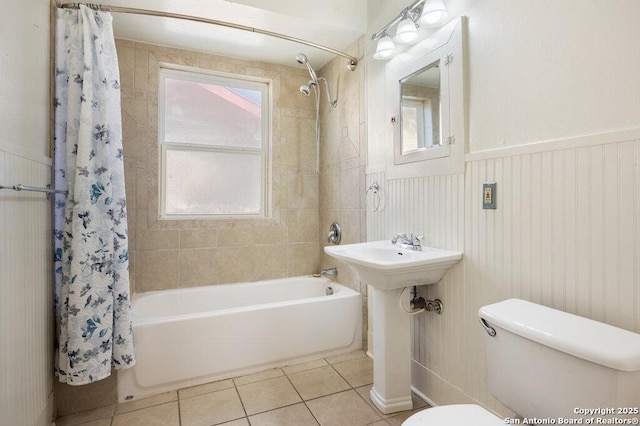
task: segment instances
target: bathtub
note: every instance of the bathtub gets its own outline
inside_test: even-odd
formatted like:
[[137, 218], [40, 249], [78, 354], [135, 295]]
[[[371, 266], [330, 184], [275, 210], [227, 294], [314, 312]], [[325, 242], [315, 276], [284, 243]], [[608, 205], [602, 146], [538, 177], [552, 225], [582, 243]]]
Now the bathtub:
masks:
[[[361, 332], [362, 302], [359, 293], [324, 278], [297, 277], [251, 283], [213, 285], [201, 287], [148, 292], [134, 295], [132, 299], [132, 319], [136, 365], [126, 370], [118, 370], [117, 376], [118, 402], [148, 397], [159, 393], [214, 381], [360, 349], [362, 340]], [[327, 287], [331, 287], [333, 294], [327, 295]]]

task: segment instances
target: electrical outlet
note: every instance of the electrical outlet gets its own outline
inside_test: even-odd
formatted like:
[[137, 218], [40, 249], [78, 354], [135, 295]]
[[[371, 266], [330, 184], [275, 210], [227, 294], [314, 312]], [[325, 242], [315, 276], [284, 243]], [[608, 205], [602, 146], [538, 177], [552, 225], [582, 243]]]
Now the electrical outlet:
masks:
[[482, 194], [483, 200], [483, 206], [482, 204], [483, 209], [497, 209], [496, 200], [496, 182], [490, 183], [483, 183], [483, 190]]

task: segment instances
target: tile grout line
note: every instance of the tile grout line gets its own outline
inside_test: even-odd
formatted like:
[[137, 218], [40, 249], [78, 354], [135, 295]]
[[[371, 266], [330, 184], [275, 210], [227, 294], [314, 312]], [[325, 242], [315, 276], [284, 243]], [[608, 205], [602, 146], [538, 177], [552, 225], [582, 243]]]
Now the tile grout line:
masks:
[[[245, 405], [239, 392], [236, 382], [232, 378], [232, 381], [234, 385], [234, 389], [242, 407], [243, 411], [245, 415], [244, 417], [247, 421], [247, 423], [251, 424]], [[236, 419], [234, 420], [238, 420], [240, 419]]]
[[[299, 391], [291, 380], [291, 379], [284, 369], [283, 372], [285, 376], [289, 382], [300, 398], [306, 409], [307, 409], [318, 425], [321, 425], [320, 421], [318, 420], [316, 416], [310, 408], [307, 403], [307, 402], [302, 396]], [[310, 371], [316, 369], [314, 368], [304, 371]], [[327, 360], [323, 358], [323, 360], [325, 360], [326, 361]]]

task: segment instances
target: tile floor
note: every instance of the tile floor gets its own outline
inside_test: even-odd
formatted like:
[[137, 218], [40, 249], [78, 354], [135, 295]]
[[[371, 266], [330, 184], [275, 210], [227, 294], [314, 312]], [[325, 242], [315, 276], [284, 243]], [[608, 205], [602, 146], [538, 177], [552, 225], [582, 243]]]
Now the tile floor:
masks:
[[387, 415], [383, 414], [374, 407], [369, 398], [372, 381], [372, 361], [361, 351], [264, 371], [259, 373], [173, 391], [145, 399], [115, 405], [59, 418], [55, 421], [57, 426], [156, 426], [209, 426], [214, 425], [243, 426], [279, 426], [296, 425], [348, 426], [371, 425], [376, 426], [399, 425], [414, 412], [428, 406], [425, 402], [414, 395], [414, 411]]

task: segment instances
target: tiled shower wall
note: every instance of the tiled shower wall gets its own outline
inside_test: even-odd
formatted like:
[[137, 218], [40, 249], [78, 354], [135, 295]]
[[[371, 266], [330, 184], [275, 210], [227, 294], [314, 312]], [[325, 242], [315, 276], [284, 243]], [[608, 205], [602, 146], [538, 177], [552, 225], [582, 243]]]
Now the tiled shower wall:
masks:
[[[319, 212], [318, 177], [316, 173], [315, 122], [315, 105], [310, 98], [302, 96], [297, 88], [309, 79], [305, 69], [261, 63], [254, 63], [206, 54], [122, 40], [117, 40], [122, 86], [123, 131], [126, 167], [127, 197], [129, 209], [130, 252], [133, 260], [131, 269], [135, 292], [222, 283], [242, 282], [312, 274], [319, 270]], [[254, 220], [158, 220], [158, 71], [161, 63], [267, 78], [273, 80], [273, 132], [272, 143], [273, 177], [272, 219]]]
[[[634, 331], [640, 332], [640, 272], [638, 268], [640, 249], [640, 131], [628, 131], [496, 151], [489, 155], [478, 153], [467, 157], [465, 175], [456, 175], [386, 181], [381, 173], [367, 175], [368, 180], [380, 180], [384, 193], [385, 206], [380, 212], [367, 214], [369, 239], [386, 238], [390, 232], [409, 231], [424, 233], [426, 244], [465, 251], [463, 261], [451, 270], [439, 284], [420, 288], [425, 298], [441, 298], [445, 306], [444, 315], [422, 314], [413, 319], [413, 385], [440, 404], [478, 401], [504, 415], [509, 412], [490, 396], [487, 389], [483, 330], [478, 323], [478, 309], [483, 305], [513, 297], [522, 298]], [[481, 190], [484, 182], [497, 182], [497, 210], [481, 209]]]
[[338, 267], [337, 281], [363, 293], [364, 315], [363, 326], [366, 330], [366, 285], [361, 285], [359, 281], [351, 272], [348, 266], [337, 261], [324, 253], [323, 248], [328, 245], [327, 238], [330, 226], [334, 222], [338, 222], [342, 230], [341, 244], [357, 243], [365, 240], [366, 234], [364, 201], [366, 153], [366, 115], [364, 109], [364, 87], [365, 64], [362, 58], [364, 50], [364, 36], [348, 48], [345, 52], [361, 60], [354, 72], [347, 69], [347, 59], [338, 57], [322, 68], [320, 75], [328, 80], [333, 96], [338, 99], [338, 106], [334, 109], [327, 104], [323, 87], [321, 94], [321, 134], [319, 188], [320, 202], [319, 206], [320, 226], [320, 261], [322, 268]]

